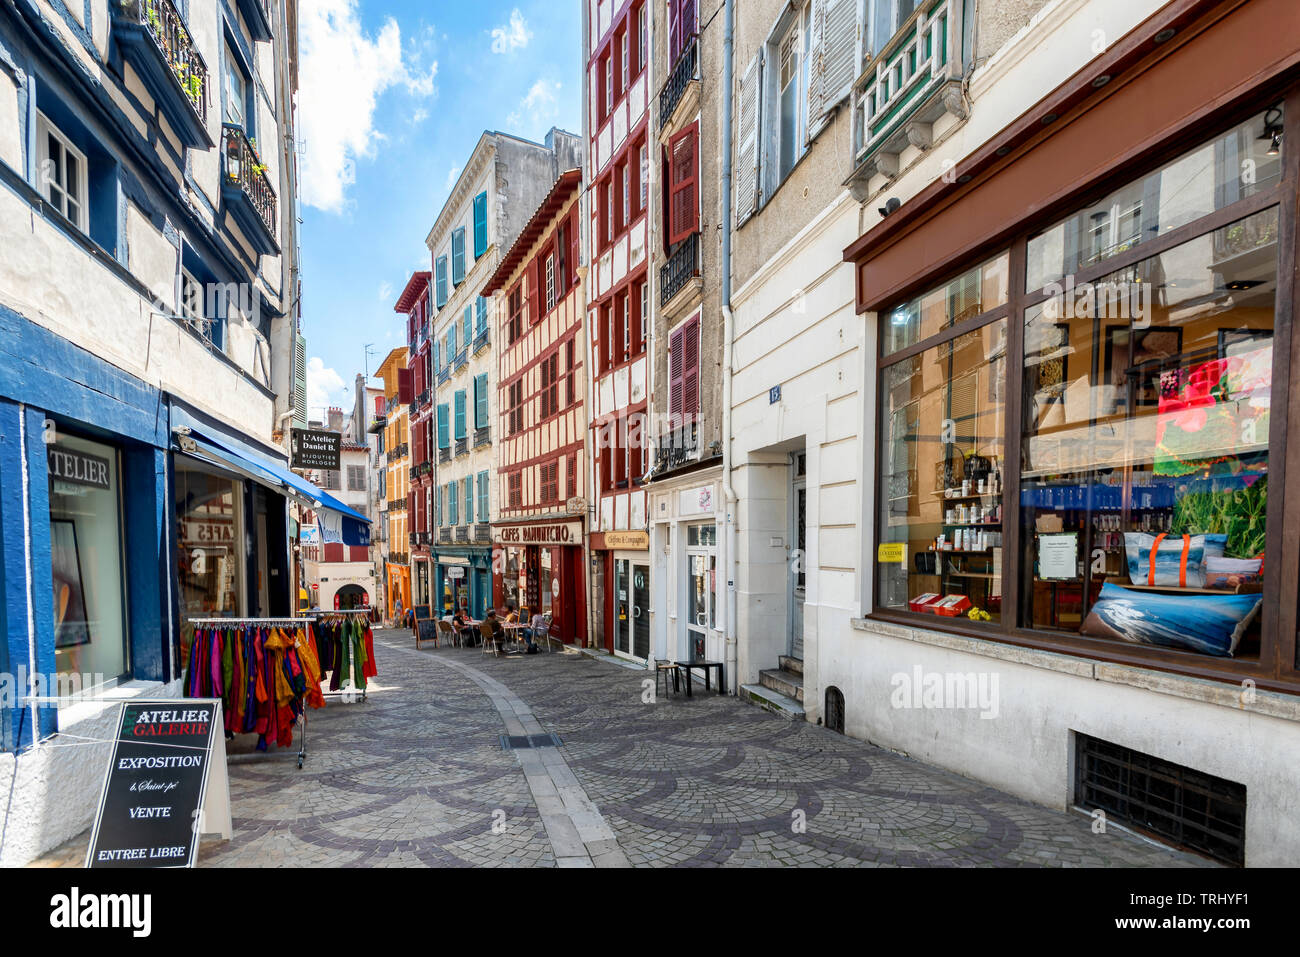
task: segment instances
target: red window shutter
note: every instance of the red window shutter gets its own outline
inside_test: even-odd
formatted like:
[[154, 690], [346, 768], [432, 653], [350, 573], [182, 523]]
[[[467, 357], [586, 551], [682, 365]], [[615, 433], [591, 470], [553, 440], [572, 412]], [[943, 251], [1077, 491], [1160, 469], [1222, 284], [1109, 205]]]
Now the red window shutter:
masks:
[[693, 125], [674, 136], [669, 145], [670, 155], [670, 180], [669, 241], [670, 245], [678, 243], [696, 231], [698, 218], [697, 209], [698, 155], [697, 142], [698, 124]]
[[682, 413], [687, 420], [692, 420], [699, 411], [699, 333], [700, 323], [698, 317], [687, 323], [684, 332], [683, 341]]
[[577, 283], [577, 270], [580, 251], [580, 223], [577, 204], [575, 204], [567, 234], [569, 239], [570, 247], [570, 253], [568, 257], [568, 268], [567, 287], [571, 287]]
[[369, 558], [368, 549], [362, 546], [348, 546], [349, 561], [354, 562], [366, 562]]
[[663, 232], [664, 252], [668, 252], [671, 245], [670, 236], [672, 229], [670, 196], [671, 198], [671, 165], [669, 148], [664, 145], [661, 149], [661, 184], [660, 197], [662, 205], [662, 220], [666, 226]]
[[398, 370], [398, 396], [399, 402], [408, 404], [414, 400], [412, 377], [412, 371], [408, 368]]
[[327, 543], [323, 545], [323, 561], [327, 563], [345, 562], [345, 545], [337, 543]]
[[683, 334], [684, 330], [679, 329], [670, 336], [669, 379], [669, 401], [670, 427], [677, 428], [681, 423], [683, 392]]
[[530, 264], [527, 271], [528, 293], [528, 324], [530, 325], [540, 319], [540, 298], [539, 294], [540, 284], [539, 280], [540, 270], [540, 259], [534, 259]]
[[669, 69], [674, 64], [681, 49], [681, 30], [679, 6], [681, 0], [667, 0], [667, 12], [669, 23]]

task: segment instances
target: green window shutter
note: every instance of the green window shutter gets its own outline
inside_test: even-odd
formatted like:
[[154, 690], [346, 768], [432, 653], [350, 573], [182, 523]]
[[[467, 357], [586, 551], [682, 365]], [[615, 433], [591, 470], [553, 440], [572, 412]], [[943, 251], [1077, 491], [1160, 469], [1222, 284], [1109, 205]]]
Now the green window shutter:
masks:
[[454, 322], [448, 327], [447, 336], [447, 342], [448, 362], [449, 364], [456, 359], [457, 343], [457, 331]]
[[466, 394], [465, 390], [457, 390], [454, 395], [454, 435], [456, 439], [462, 439], [466, 437]]
[[457, 482], [451, 482], [448, 487], [449, 517], [449, 525], [459, 525], [458, 509], [457, 486]]
[[487, 301], [485, 297], [479, 296], [476, 301], [476, 334], [481, 335], [485, 334], [487, 330]]
[[437, 406], [437, 424], [438, 444], [439, 448], [448, 448], [450, 443], [448, 438], [449, 408], [447, 404], [444, 403]]
[[464, 310], [462, 323], [463, 331], [463, 339], [467, 348], [473, 339], [472, 324], [472, 317], [473, 309], [472, 305], [467, 305]]
[[447, 256], [438, 256], [435, 262], [436, 284], [436, 307], [440, 309], [445, 305], [448, 299], [447, 270]]
[[465, 524], [472, 524], [474, 520], [473, 489], [473, 482], [474, 480], [472, 476], [466, 476], [463, 481], [463, 496], [465, 504]]
[[482, 471], [478, 473], [478, 509], [481, 523], [489, 520], [488, 479], [488, 471]]
[[475, 377], [474, 383], [475, 391], [475, 424], [477, 428], [484, 428], [488, 426], [488, 399], [487, 374], [483, 373]]
[[465, 279], [465, 231], [463, 226], [452, 231], [451, 240], [451, 255], [452, 281], [453, 285], [459, 285]]
[[476, 196], [473, 203], [474, 229], [474, 248], [473, 253], [476, 260], [486, 252], [488, 243], [487, 238], [487, 194], [484, 190]]
[[435, 374], [439, 371], [440, 367], [439, 345], [435, 340], [433, 344], [432, 366]]

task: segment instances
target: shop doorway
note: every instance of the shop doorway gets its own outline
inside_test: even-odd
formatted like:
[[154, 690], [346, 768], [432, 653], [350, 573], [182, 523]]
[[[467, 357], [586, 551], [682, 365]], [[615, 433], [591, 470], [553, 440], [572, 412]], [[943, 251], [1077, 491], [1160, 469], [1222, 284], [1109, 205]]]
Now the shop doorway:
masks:
[[349, 610], [365, 608], [369, 607], [369, 600], [367, 591], [358, 585], [350, 584], [340, 588], [334, 597], [335, 610]]
[[790, 540], [792, 549], [789, 578], [790, 599], [788, 605], [790, 612], [788, 631], [787, 653], [791, 657], [802, 660], [804, 653], [804, 606], [806, 590], [807, 544], [807, 518], [806, 453], [800, 452], [791, 456], [791, 517]]
[[615, 652], [621, 655], [643, 661], [649, 657], [649, 565], [627, 559], [615, 559]]
[[717, 602], [716, 575], [717, 568], [716, 547], [716, 525], [709, 523], [688, 526], [686, 556], [686, 612], [685, 626], [687, 646], [684, 653], [689, 660], [702, 660], [708, 657], [708, 633], [717, 628], [716, 609]]

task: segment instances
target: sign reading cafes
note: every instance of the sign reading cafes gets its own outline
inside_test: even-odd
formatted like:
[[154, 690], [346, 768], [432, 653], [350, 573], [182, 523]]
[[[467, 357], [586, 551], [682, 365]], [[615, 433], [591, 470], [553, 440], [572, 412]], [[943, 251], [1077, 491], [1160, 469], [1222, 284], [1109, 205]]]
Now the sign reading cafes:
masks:
[[86, 859], [86, 867], [171, 867], [194, 866], [200, 834], [213, 831], [228, 839], [232, 835], [220, 699], [169, 699], [165, 700], [136, 700], [122, 704], [118, 727]]
[[326, 470], [339, 470], [341, 461], [341, 433], [334, 431], [295, 429], [291, 433], [291, 465], [294, 468]]
[[548, 546], [579, 545], [582, 541], [581, 527], [579, 523], [538, 523], [540, 524], [519, 525], [492, 527], [494, 542], [503, 545], [544, 545]]

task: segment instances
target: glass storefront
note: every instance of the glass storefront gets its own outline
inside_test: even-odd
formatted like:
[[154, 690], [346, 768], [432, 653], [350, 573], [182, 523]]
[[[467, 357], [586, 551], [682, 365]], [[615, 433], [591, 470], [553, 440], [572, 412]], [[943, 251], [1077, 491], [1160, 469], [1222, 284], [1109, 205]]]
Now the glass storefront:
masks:
[[1264, 662], [1260, 623], [1269, 513], [1270, 441], [1273, 384], [1292, 372], [1274, 349], [1280, 275], [1279, 246], [1283, 211], [1281, 106], [1260, 111], [1147, 175], [1103, 191], [1103, 197], [922, 296], [882, 311], [876, 609], [959, 620], [992, 633], [1014, 630]]
[[189, 618], [236, 617], [244, 614], [245, 588], [242, 500], [242, 485], [240, 481], [178, 463], [175, 474], [176, 513], [178, 526], [178, 548], [180, 615], [182, 622]]
[[55, 657], [58, 675], [100, 676], [107, 683], [127, 675], [130, 669], [126, 625], [125, 584], [121, 476], [118, 451], [111, 446], [70, 435], [59, 435], [47, 448], [50, 495], [50, 526], [55, 632]]

